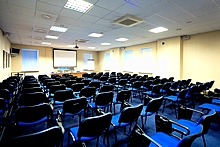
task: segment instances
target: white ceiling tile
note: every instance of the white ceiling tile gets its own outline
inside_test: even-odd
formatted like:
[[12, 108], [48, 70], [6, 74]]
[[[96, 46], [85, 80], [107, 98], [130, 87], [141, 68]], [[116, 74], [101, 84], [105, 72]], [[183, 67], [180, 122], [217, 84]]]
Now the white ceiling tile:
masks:
[[25, 21], [30, 22], [34, 22], [34, 17], [26, 16], [15, 13], [12, 13], [12, 16], [14, 20]]
[[18, 0], [20, 1], [16, 0], [7, 0], [8, 3], [11, 4], [19, 6], [24, 7], [31, 9], [35, 9], [36, 4], [36, 0]]
[[93, 6], [87, 13], [87, 14], [96, 16], [97, 17], [101, 18], [105, 16], [111, 12], [111, 11], [97, 6]]
[[53, 14], [59, 14], [63, 8], [64, 7], [60, 7], [50, 4], [39, 1], [37, 2], [37, 6], [36, 10], [45, 12]]
[[188, 2], [183, 5], [181, 5], [181, 9], [182, 8], [187, 11], [189, 12], [194, 11], [194, 10], [203, 8], [209, 5], [213, 4], [214, 3], [210, 0], [194, 0], [189, 2]]
[[79, 20], [75, 22], [74, 25], [82, 27], [86, 27], [92, 24], [92, 23]]
[[171, 9], [173, 8], [171, 7], [176, 7], [174, 5], [167, 1], [162, 0], [162, 1], [159, 2], [149, 6], [144, 9], [146, 9], [151, 12], [154, 13], [160, 14], [165, 11]]
[[83, 13], [82, 13], [68, 9], [62, 9], [61, 13], [58, 15], [63, 16], [70, 18], [77, 19], [83, 15]]
[[0, 3], [0, 12], [9, 12], [8, 5], [5, 3]]
[[63, 7], [64, 7], [65, 3], [66, 5], [67, 0], [39, 0], [41, 1], [45, 3], [46, 3], [58, 6]]
[[35, 11], [34, 9], [29, 9], [27, 8], [14, 5], [8, 5], [9, 9], [11, 13], [15, 13], [23, 15], [28, 16], [34, 17]]
[[74, 22], [77, 20], [69, 18], [62, 16], [58, 16], [57, 20], [55, 21], [58, 23], [62, 23], [71, 25], [75, 23]]
[[89, 22], [90, 23], [94, 23], [100, 19], [101, 18], [93, 16], [86, 14], [82, 15], [79, 19], [81, 21]]
[[165, 17], [170, 18], [180, 15], [186, 13], [186, 12], [181, 9], [180, 9], [177, 7], [173, 7], [171, 8], [166, 10], [162, 13], [159, 13], [160, 15]]
[[156, 4], [162, 0], [144, 0], [146, 1], [142, 0], [125, 0], [128, 4], [136, 6], [143, 8], [149, 7], [154, 4]]
[[131, 5], [127, 3], [118, 8], [113, 11], [121, 14], [123, 15], [126, 14], [131, 14], [136, 15], [139, 11], [143, 10], [141, 8], [133, 5]]
[[107, 15], [106, 15], [104, 19], [111, 21], [111, 22], [117, 19], [122, 16], [120, 13], [112, 12], [110, 13]]
[[212, 4], [213, 5], [209, 5], [205, 7], [191, 11], [190, 13], [197, 17], [201, 17], [199, 16], [203, 17], [201, 16], [209, 14], [211, 13], [220, 12], [220, 10], [217, 6], [216, 8], [216, 5]]
[[6, 3], [6, 0], [0, 0], [1, 3]]
[[214, 2], [219, 8], [220, 6], [220, 1], [218, 0], [213, 0], [213, 4]]
[[109, 1], [110, 0], [100, 0], [94, 5], [97, 5], [98, 6], [112, 11], [116, 9], [126, 3], [124, 2], [126, 1], [120, 0], [111, 0], [110, 4]]
[[111, 22], [109, 20], [101, 19], [97, 21], [96, 24], [104, 26], [108, 26]]

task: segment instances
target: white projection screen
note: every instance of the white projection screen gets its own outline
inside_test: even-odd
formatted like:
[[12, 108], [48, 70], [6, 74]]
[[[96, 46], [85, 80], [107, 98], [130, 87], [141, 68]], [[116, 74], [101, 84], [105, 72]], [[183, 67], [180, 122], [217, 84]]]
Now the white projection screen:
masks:
[[77, 65], [77, 50], [64, 49], [60, 49], [54, 48], [53, 51], [53, 66], [58, 68], [59, 67], [76, 67]]

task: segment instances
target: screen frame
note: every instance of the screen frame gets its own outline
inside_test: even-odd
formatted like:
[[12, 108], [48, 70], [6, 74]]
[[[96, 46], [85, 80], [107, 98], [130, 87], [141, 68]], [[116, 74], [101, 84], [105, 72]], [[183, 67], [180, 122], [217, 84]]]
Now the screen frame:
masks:
[[[67, 67], [68, 68], [73, 67], [77, 67], [77, 50], [67, 49], [65, 49], [53, 48], [53, 67], [56, 68], [62, 68]], [[76, 62], [75, 60], [76, 65], [74, 66], [61, 66], [59, 67], [54, 65], [54, 60], [55, 62], [54, 58], [55, 60], [54, 55], [56, 50], [64, 51], [69, 52], [75, 52], [76, 56], [75, 59], [76, 57]]]

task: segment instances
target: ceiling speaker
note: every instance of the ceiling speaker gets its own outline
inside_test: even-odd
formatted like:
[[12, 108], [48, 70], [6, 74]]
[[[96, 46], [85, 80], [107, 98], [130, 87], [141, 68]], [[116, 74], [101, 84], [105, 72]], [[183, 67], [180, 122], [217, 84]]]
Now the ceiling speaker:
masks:
[[190, 39], [190, 36], [188, 35], [184, 35], [180, 37], [183, 39], [181, 40], [186, 40]]

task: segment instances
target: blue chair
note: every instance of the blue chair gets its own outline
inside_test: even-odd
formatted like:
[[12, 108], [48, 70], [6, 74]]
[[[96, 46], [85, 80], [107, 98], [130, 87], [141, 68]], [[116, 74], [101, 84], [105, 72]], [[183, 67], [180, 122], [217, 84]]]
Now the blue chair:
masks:
[[117, 143], [117, 129], [120, 128], [124, 128], [124, 133], [125, 135], [126, 127], [129, 126], [131, 131], [131, 127], [134, 122], [138, 123], [137, 122], [137, 121], [140, 115], [143, 108], [143, 104], [140, 104], [136, 106], [132, 106], [126, 107], [120, 112], [122, 113], [117, 114], [113, 116], [112, 115], [111, 125], [112, 125], [114, 129], [115, 139], [115, 143]]
[[[86, 143], [95, 139], [97, 139], [97, 143], [96, 146], [98, 146], [99, 142], [99, 138], [104, 132], [104, 135], [107, 135], [108, 139], [108, 147], [109, 145], [109, 139], [108, 135], [109, 129], [111, 123], [112, 115], [111, 113], [107, 113], [102, 115], [91, 117], [89, 117], [81, 121], [80, 125], [75, 127], [70, 128], [70, 131], [68, 135], [68, 147], [70, 143], [70, 137], [74, 143], [74, 144], [78, 144], [84, 142]], [[103, 139], [103, 145], [104, 143], [105, 139], [104, 141]]]
[[67, 116], [69, 116], [73, 117], [77, 115], [78, 115], [79, 120], [79, 124], [80, 124], [82, 116], [81, 116], [84, 111], [84, 115], [85, 114], [88, 103], [89, 102], [85, 99], [87, 98], [77, 98], [75, 99], [69, 99], [65, 101], [64, 101], [62, 109], [58, 110], [58, 113], [59, 117], [63, 118]]
[[111, 113], [112, 111], [112, 104], [114, 95], [115, 94], [111, 91], [108, 92], [102, 92], [97, 94], [95, 98], [95, 101], [90, 103], [89, 102], [89, 107], [92, 108], [92, 116], [94, 116], [94, 109], [96, 109], [100, 108], [105, 111], [106, 107], [108, 112], [110, 110]]
[[[182, 103], [185, 105], [186, 105], [185, 102], [185, 97], [188, 90], [189, 89], [182, 89], [179, 93], [178, 95], [170, 95], [166, 97], [164, 97], [164, 101], [162, 113], [164, 112], [164, 109], [166, 105], [166, 101], [171, 101], [172, 103], [173, 106], [174, 104], [175, 114], [177, 119], [176, 106], [177, 108], [179, 104]], [[176, 105], [177, 102], [177, 107]]]
[[[178, 117], [177, 123], [187, 127], [190, 131], [190, 132], [195, 129], [199, 124], [203, 125], [202, 133], [201, 133], [204, 145], [206, 147], [206, 144], [204, 135], [207, 134], [211, 124], [212, 120], [212, 119], [216, 113], [216, 111], [214, 110], [210, 110], [207, 114], [203, 114], [203, 112], [193, 109], [182, 106], [179, 106]], [[200, 120], [196, 121], [192, 119], [192, 114], [194, 113], [198, 113], [202, 115], [199, 119]], [[183, 131], [184, 133], [185, 129], [184, 128], [180, 128], [180, 127], [174, 124], [173, 123], [173, 127]]]
[[[146, 125], [147, 117], [150, 116], [151, 116], [156, 113], [157, 114], [163, 102], [163, 96], [156, 98], [152, 98], [148, 97], [144, 99], [145, 103], [142, 110], [141, 115], [142, 127], [144, 130], [144, 120], [143, 120], [145, 117], [145, 123]], [[146, 102], [147, 101], [149, 102]]]
[[42, 124], [42, 123], [47, 122], [47, 127], [50, 127], [51, 125], [52, 118], [53, 114], [53, 108], [50, 104], [46, 103], [42, 103], [44, 104], [40, 104], [32, 106], [25, 106], [17, 108], [15, 112], [15, 127], [28, 127], [37, 125]]
[[[145, 147], [190, 147], [195, 139], [201, 135], [201, 131], [197, 131], [200, 130], [202, 130], [203, 126], [201, 125], [199, 125], [193, 130], [188, 134], [181, 138], [176, 137], [171, 134], [164, 132], [157, 132], [154, 134], [150, 136], [144, 133], [144, 131], [137, 125], [135, 125], [130, 136], [129, 135], [128, 143], [128, 147], [134, 147], [138, 146]], [[184, 127], [183, 125], [182, 127]]]
[[64, 133], [60, 127], [58, 126], [54, 126], [47, 129], [44, 129], [44, 130], [28, 134], [18, 136], [10, 139], [5, 143], [3, 144], [6, 146], [19, 146], [26, 147], [37, 146], [54, 147], [60, 147], [60, 146], [62, 143]]
[[119, 104], [121, 105], [122, 103], [127, 102], [130, 100], [131, 96], [131, 91], [129, 90], [122, 90], [118, 92], [116, 98], [113, 99], [114, 113], [115, 115], [116, 113], [116, 105]]

